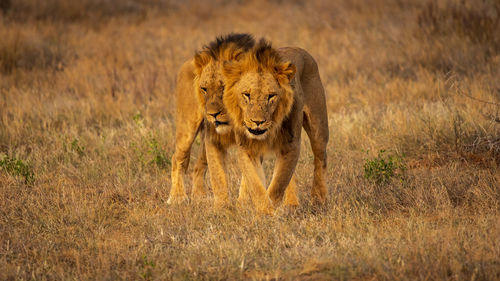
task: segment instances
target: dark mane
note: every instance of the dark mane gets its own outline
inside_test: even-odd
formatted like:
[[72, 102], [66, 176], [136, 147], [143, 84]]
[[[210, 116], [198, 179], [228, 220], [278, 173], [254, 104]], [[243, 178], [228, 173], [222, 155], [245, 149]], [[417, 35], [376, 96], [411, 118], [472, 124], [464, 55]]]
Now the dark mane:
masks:
[[213, 41], [203, 47], [203, 52], [207, 52], [213, 59], [218, 60], [223, 52], [229, 45], [234, 44], [235, 48], [246, 52], [250, 49], [255, 45], [255, 41], [252, 35], [244, 33], [231, 33], [224, 36], [219, 36]]
[[268, 41], [263, 38], [261, 38], [255, 47], [254, 51], [254, 55], [256, 60], [258, 64], [266, 67], [271, 67], [275, 65], [280, 62], [282, 60], [279, 54], [272, 46], [271, 42]]

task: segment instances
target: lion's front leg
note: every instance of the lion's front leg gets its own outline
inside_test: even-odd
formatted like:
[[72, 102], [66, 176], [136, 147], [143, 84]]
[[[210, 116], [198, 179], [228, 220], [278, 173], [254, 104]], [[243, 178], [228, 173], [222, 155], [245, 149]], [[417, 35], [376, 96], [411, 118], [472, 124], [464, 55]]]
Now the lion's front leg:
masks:
[[212, 189], [214, 194], [214, 205], [217, 207], [222, 207], [228, 205], [229, 203], [227, 180], [227, 177], [225, 169], [225, 161], [226, 151], [218, 145], [214, 143], [210, 140], [206, 139], [205, 141], [205, 145], [208, 167]]
[[172, 185], [167, 203], [168, 204], [182, 203], [188, 200], [185, 190], [184, 183], [184, 176], [188, 167], [191, 147], [194, 140], [198, 132], [202, 120], [187, 124], [188, 129], [184, 132], [178, 125], [176, 137], [175, 151], [172, 160], [172, 164], [171, 181]]
[[[269, 197], [273, 202], [275, 206], [279, 204], [283, 199], [284, 194], [287, 187], [291, 182], [292, 177], [297, 163], [300, 152], [300, 142], [298, 143], [293, 143], [288, 145], [287, 149], [282, 149], [278, 155], [276, 160], [275, 167], [272, 180], [267, 193]], [[286, 200], [291, 203], [293, 201], [292, 197]], [[292, 185], [295, 187], [295, 183], [293, 181]], [[294, 194], [289, 194], [292, 196]]]
[[189, 153], [183, 152], [175, 152], [172, 158], [172, 162], [171, 181], [172, 185], [167, 203], [168, 204], [173, 204], [180, 203], [184, 202], [188, 200], [185, 190], [184, 183], [184, 172], [183, 174], [184, 167], [187, 167], [188, 161]]
[[[243, 177], [242, 176], [241, 184], [240, 186], [238, 200], [241, 205], [245, 205], [250, 202], [251, 198], [250, 197], [250, 193]], [[260, 157], [260, 162], [256, 162], [257, 165], [255, 165], [256, 170], [260, 178], [262, 184], [265, 188], [267, 186], [266, 181], [265, 175], [263, 167], [263, 157]]]
[[194, 167], [192, 177], [193, 186], [191, 194], [191, 198], [195, 201], [199, 201], [205, 197], [206, 197], [205, 179], [205, 175], [207, 170], [207, 162], [205, 146], [204, 138], [202, 136], [202, 140], [200, 149], [198, 159]]
[[238, 151], [238, 157], [241, 173], [242, 171], [242, 180], [245, 181], [244, 184], [248, 191], [257, 211], [268, 214], [272, 214], [274, 211], [271, 202], [267, 196], [265, 187], [261, 179], [264, 175], [261, 162], [260, 161], [260, 157], [253, 157], [248, 154], [244, 149], [240, 147]]
[[238, 197], [237, 201], [238, 199], [239, 204], [244, 205], [245, 205], [250, 201], [250, 197], [249, 192], [245, 183], [245, 181], [243, 177], [242, 176], [239, 190]]

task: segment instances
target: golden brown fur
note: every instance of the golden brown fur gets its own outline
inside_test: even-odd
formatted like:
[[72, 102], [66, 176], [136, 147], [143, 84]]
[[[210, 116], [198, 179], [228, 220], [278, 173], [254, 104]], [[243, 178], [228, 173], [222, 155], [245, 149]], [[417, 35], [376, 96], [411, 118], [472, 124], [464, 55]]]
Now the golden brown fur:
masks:
[[[314, 162], [315, 168], [312, 192], [313, 198], [321, 203], [325, 202], [327, 194], [325, 181], [326, 159], [326, 148], [329, 133], [328, 128], [325, 95], [315, 60], [305, 51], [299, 48], [283, 48], [276, 50], [262, 39], [252, 52], [247, 52], [241, 60], [224, 63], [224, 72], [226, 88], [223, 98], [224, 104], [231, 119], [236, 141], [239, 146], [239, 161], [246, 186], [255, 200], [259, 202], [257, 208], [261, 210], [273, 209], [269, 197], [275, 205], [282, 200], [287, 185], [295, 186], [293, 175], [299, 154], [301, 132], [303, 126], [309, 136], [315, 158]], [[256, 164], [265, 151], [277, 154], [277, 159], [273, 177], [267, 192]]]
[[[216, 204], [224, 204], [227, 200], [227, 181], [224, 173], [218, 171], [224, 167], [223, 158], [218, 155], [225, 153], [225, 148], [234, 143], [234, 139], [228, 117], [222, 103], [222, 96], [224, 89], [222, 73], [222, 63], [226, 61], [235, 60], [254, 45], [253, 37], [247, 34], [232, 34], [216, 39], [199, 52], [182, 66], [178, 76], [176, 90], [176, 141], [175, 150], [172, 160], [172, 186], [168, 200], [169, 204], [182, 202], [187, 200], [184, 184], [184, 176], [189, 164], [190, 149], [197, 134], [202, 130], [202, 149], [194, 170], [192, 196], [196, 198], [202, 197], [206, 193], [204, 187], [204, 177], [207, 167], [207, 158], [209, 163], [209, 167]], [[214, 182], [223, 184], [214, 184]]]

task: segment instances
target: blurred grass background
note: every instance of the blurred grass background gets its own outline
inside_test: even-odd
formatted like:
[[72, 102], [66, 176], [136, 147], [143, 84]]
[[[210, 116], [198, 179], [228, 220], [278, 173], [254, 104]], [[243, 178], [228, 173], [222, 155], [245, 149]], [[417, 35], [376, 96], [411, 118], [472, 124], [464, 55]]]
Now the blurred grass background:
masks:
[[[500, 228], [499, 219], [500, 181], [500, 2], [492, 0], [458, 0], [418, 1], [404, 0], [346, 1], [234, 1], [90, 0], [74, 1], [0, 0], [0, 269], [0, 280], [32, 279], [268, 279], [483, 280], [500, 279]], [[313, 160], [307, 138], [303, 142], [301, 157], [297, 169], [301, 207], [293, 212], [279, 211], [277, 217], [262, 217], [247, 209], [213, 210], [210, 202], [174, 207], [165, 205], [170, 187], [170, 160], [174, 147], [174, 80], [180, 65], [214, 37], [231, 32], [246, 32], [272, 40], [274, 46], [299, 46], [310, 52], [317, 61], [327, 94], [330, 130], [328, 180], [330, 199], [327, 209], [316, 213], [308, 203]], [[397, 158], [396, 176], [377, 182], [368, 174], [388, 172], [381, 159], [389, 162]], [[236, 196], [240, 175], [232, 156], [230, 168], [232, 198]], [[196, 141], [192, 158], [196, 158], [200, 142]], [[272, 167], [272, 159], [266, 162], [268, 176]]]

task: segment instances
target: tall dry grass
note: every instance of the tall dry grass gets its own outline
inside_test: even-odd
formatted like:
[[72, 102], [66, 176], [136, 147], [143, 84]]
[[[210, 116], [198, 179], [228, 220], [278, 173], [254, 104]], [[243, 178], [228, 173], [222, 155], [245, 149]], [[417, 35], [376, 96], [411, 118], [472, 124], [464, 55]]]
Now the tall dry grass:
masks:
[[[74, 1], [0, 1], [0, 229], [0, 280], [31, 279], [144, 279], [148, 280], [183, 279], [265, 279], [486, 280], [500, 279], [500, 234], [499, 211], [500, 189], [500, 127], [499, 115], [500, 93], [500, 8], [496, 1], [318, 1], [215, 1], [203, 3], [159, 0], [115, 1], [96, 0]], [[327, 178], [331, 197], [325, 210], [316, 210], [308, 203], [312, 169], [312, 155], [305, 137], [297, 170], [301, 207], [294, 211], [279, 210], [275, 217], [262, 217], [250, 210], [236, 207], [221, 211], [213, 210], [210, 201], [173, 207], [165, 205], [170, 187], [169, 160], [174, 148], [173, 97], [176, 71], [194, 52], [217, 35], [232, 32], [247, 32], [273, 40], [274, 46], [301, 46], [316, 58], [327, 94], [331, 138], [328, 147], [329, 164]], [[374, 184], [364, 177], [364, 164], [382, 149], [402, 159], [407, 171], [387, 184]], [[232, 198], [236, 197], [239, 173], [232, 156], [229, 170]], [[200, 143], [196, 141], [192, 158], [196, 158]], [[34, 181], [28, 179], [25, 166], [34, 174]], [[266, 162], [266, 171], [270, 176], [272, 159]]]

